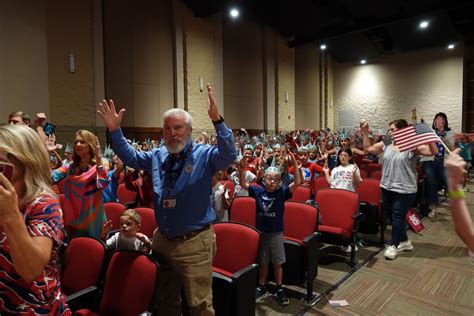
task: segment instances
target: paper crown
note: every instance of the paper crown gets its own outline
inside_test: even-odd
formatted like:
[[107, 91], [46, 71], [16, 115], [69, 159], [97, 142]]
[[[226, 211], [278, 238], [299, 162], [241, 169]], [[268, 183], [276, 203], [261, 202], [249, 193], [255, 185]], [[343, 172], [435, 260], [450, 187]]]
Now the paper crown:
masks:
[[70, 143], [67, 143], [65, 147], [65, 148], [64, 152], [67, 153], [73, 153], [73, 148]]
[[253, 145], [251, 144], [246, 144], [244, 147], [244, 151], [247, 150], [253, 151], [254, 149]]
[[110, 145], [107, 145], [104, 150], [103, 155], [104, 158], [108, 158], [111, 159], [115, 154], [113, 150], [111, 149]]
[[273, 157], [272, 160], [271, 165], [266, 169], [264, 174], [267, 175], [271, 173], [274, 173], [281, 174], [281, 171], [279, 167], [276, 167], [276, 157]]
[[302, 146], [298, 147], [298, 153], [304, 152], [308, 152], [309, 150], [310, 149], [306, 146]]
[[277, 143], [273, 145], [273, 149], [278, 150], [282, 147], [281, 146], [279, 143]]

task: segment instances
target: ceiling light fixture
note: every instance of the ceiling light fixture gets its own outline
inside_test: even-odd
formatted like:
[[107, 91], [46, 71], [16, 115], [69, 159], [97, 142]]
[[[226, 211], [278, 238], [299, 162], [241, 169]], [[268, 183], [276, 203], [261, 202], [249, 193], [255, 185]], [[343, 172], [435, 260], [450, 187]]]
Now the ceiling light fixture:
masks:
[[328, 47], [324, 44], [322, 44], [320, 47], [321, 50], [324, 50]]
[[449, 44], [447, 48], [450, 49], [454, 49], [455, 45], [453, 44]]
[[366, 64], [366, 60], [364, 59], [363, 59], [359, 62], [362, 64]]
[[429, 21], [425, 21], [427, 20], [420, 22], [419, 27], [419, 28], [424, 29], [426, 29], [429, 25]]
[[232, 18], [237, 18], [239, 15], [239, 10], [235, 8], [231, 8], [233, 9], [230, 9], [229, 13]]

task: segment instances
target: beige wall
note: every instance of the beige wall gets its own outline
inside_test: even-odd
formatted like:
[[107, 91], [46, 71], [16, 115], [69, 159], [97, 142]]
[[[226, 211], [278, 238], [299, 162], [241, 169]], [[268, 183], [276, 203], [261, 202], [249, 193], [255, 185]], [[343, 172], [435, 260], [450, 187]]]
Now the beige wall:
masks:
[[261, 27], [253, 22], [239, 21], [226, 21], [224, 24], [224, 48], [223, 52], [224, 62], [224, 96], [226, 115], [226, 119], [231, 127], [235, 128], [262, 129], [264, 122], [264, 96], [263, 75], [262, 36]]
[[435, 49], [395, 55], [364, 65], [334, 64], [334, 96], [335, 118], [337, 124], [339, 110], [352, 110], [355, 114], [355, 124], [362, 119], [366, 119], [370, 122], [373, 129], [385, 128], [391, 120], [399, 118], [411, 119], [411, 108], [417, 107], [418, 119], [424, 118], [430, 125], [435, 114], [440, 111], [445, 112], [448, 117], [450, 126], [457, 131], [461, 130], [462, 102], [462, 83], [463, 69], [462, 48], [458, 48], [454, 51]]
[[[294, 48], [290, 48], [285, 38], [278, 36], [276, 38], [276, 48], [277, 60], [276, 71], [277, 85], [276, 98], [278, 131], [286, 131], [295, 129], [295, 56]], [[285, 100], [285, 92], [288, 92], [288, 100]]]
[[107, 97], [115, 100], [119, 105], [127, 109], [124, 119], [123, 126], [141, 127], [155, 127], [162, 126], [162, 113], [174, 105], [173, 48], [173, 39], [171, 2], [166, 0], [156, 1], [143, 0], [131, 2], [124, 0], [104, 0], [104, 7], [105, 84]]
[[8, 114], [14, 111], [22, 110], [30, 114], [32, 120], [37, 112], [45, 112], [49, 114], [48, 74], [46, 30], [46, 1], [30, 0], [22, 0], [18, 1], [0, 1], [0, 8], [0, 112], [0, 122], [7, 122]]
[[315, 44], [306, 44], [308, 45], [300, 46], [295, 48], [295, 124], [297, 129], [303, 129], [307, 128], [316, 129], [320, 129], [319, 122], [320, 118], [319, 107], [320, 100], [319, 59], [319, 47]]

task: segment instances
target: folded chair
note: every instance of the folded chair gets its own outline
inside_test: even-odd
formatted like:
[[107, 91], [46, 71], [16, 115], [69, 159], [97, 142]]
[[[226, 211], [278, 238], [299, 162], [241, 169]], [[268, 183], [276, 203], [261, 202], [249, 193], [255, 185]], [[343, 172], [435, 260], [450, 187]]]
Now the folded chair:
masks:
[[318, 269], [318, 255], [319, 243], [318, 238], [319, 234], [316, 230], [318, 223], [318, 211], [316, 207], [302, 202], [294, 201], [286, 201], [284, 208], [284, 241], [285, 245], [286, 261], [283, 267], [283, 283], [288, 284], [301, 285], [305, 286], [307, 291], [306, 300], [309, 301], [313, 296], [313, 282], [317, 275]]
[[[153, 311], [153, 298], [155, 294], [156, 287], [159, 270], [159, 265], [152, 257], [142, 252], [130, 250], [114, 251], [108, 266], [104, 284], [103, 291], [96, 287], [91, 287], [83, 291], [82, 295], [73, 298], [79, 302], [76, 304], [82, 307], [78, 309], [73, 309], [75, 315], [137, 315]], [[98, 300], [99, 304], [90, 304]], [[72, 300], [68, 296], [68, 303]]]
[[329, 188], [317, 190], [315, 200], [318, 205], [322, 220], [322, 224], [319, 225], [319, 231], [321, 234], [321, 242], [339, 245], [351, 245], [351, 250], [349, 266], [355, 266], [355, 250], [356, 234], [358, 230], [359, 221], [363, 215], [359, 211], [359, 194], [351, 191], [340, 189], [332, 189]]
[[153, 233], [156, 228], [157, 228], [157, 224], [155, 219], [154, 210], [150, 208], [143, 207], [139, 207], [134, 209], [140, 214], [141, 218], [141, 224], [140, 231], [151, 239], [153, 237]]
[[246, 316], [255, 314], [255, 295], [258, 273], [258, 264], [255, 263], [257, 258], [260, 234], [256, 229], [247, 225], [241, 223], [227, 222], [221, 222], [212, 225], [216, 235], [217, 251], [212, 265], [213, 275], [213, 305], [217, 315], [239, 315]]
[[229, 215], [229, 221], [243, 223], [251, 226], [256, 228], [256, 202], [254, 198], [250, 197], [241, 196], [239, 197], [235, 197], [232, 202], [230, 206]]
[[90, 237], [75, 237], [70, 240], [65, 252], [62, 265], [61, 282], [61, 291], [67, 296], [71, 295], [91, 286], [100, 286], [101, 273], [104, 267], [106, 251], [105, 244], [100, 240]]
[[120, 228], [120, 218], [121, 214], [128, 208], [125, 205], [119, 202], [106, 202], [108, 203], [104, 203], [104, 209], [107, 219], [112, 221], [112, 230], [115, 230]]
[[378, 180], [369, 178], [362, 181], [360, 186], [356, 190], [360, 198], [360, 211], [364, 216], [360, 223], [359, 231], [364, 234], [377, 234], [380, 230], [380, 238], [382, 245], [384, 242], [384, 232], [386, 227], [385, 216], [382, 211], [381, 196], [380, 181]]

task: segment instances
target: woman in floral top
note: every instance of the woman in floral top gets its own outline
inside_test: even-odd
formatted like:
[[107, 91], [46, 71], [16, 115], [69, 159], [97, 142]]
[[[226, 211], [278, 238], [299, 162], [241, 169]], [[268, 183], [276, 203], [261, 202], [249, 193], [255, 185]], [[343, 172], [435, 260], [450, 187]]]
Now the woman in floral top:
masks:
[[72, 315], [61, 292], [57, 265], [59, 246], [63, 239], [63, 229], [62, 213], [58, 199], [51, 190], [50, 181], [48, 154], [38, 135], [31, 128], [17, 125], [0, 125], [0, 161], [2, 168], [0, 175], [0, 315]]

